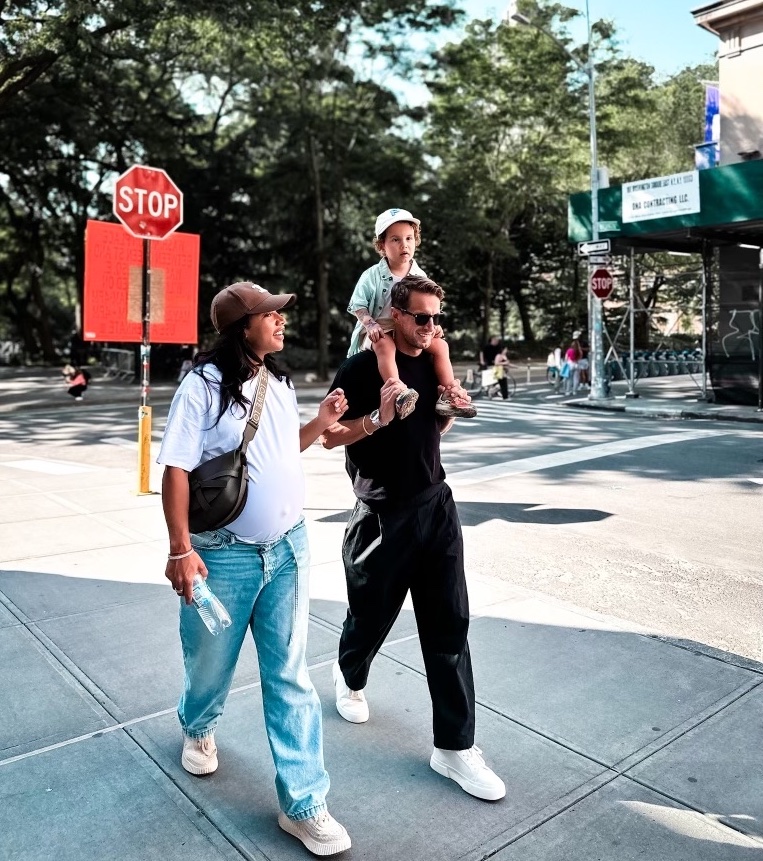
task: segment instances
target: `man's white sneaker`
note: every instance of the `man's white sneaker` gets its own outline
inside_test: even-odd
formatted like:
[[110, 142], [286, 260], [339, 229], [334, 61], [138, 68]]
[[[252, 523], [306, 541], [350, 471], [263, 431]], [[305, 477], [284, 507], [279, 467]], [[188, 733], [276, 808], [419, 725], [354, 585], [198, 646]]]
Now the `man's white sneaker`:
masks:
[[349, 722], [356, 723], [362, 723], [369, 720], [369, 707], [362, 691], [352, 691], [345, 682], [338, 662], [335, 662], [332, 669], [332, 675], [335, 689], [337, 710], [342, 717]]
[[212, 773], [218, 769], [217, 749], [214, 740], [214, 735], [210, 734], [201, 738], [193, 738], [183, 734], [183, 748], [181, 763], [184, 769], [194, 775], [203, 775]]
[[278, 817], [278, 824], [283, 830], [299, 839], [309, 851], [318, 856], [326, 856], [335, 854], [345, 851], [351, 847], [351, 841], [346, 829], [331, 816], [326, 810], [314, 817], [300, 820], [291, 820], [281, 811]]
[[483, 800], [498, 800], [504, 797], [506, 793], [504, 782], [486, 765], [482, 756], [482, 752], [476, 745], [468, 749], [457, 751], [434, 748], [430, 761], [430, 766], [438, 773], [455, 781], [468, 793]]

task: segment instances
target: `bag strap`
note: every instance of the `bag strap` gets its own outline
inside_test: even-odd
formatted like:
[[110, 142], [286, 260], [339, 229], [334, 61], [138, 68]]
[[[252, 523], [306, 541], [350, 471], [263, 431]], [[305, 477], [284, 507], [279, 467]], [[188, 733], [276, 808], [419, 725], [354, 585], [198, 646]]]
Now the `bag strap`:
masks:
[[249, 444], [253, 438], [258, 428], [267, 388], [268, 376], [268, 372], [263, 363], [258, 373], [258, 382], [256, 394], [253, 400], [240, 448], [242, 455], [246, 453]]

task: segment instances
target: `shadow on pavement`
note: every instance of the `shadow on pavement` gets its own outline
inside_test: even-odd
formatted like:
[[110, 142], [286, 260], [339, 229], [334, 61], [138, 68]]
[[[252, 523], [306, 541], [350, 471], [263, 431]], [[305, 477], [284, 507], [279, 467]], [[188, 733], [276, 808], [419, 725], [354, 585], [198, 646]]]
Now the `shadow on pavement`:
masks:
[[[533, 503], [464, 502], [456, 502], [462, 526], [474, 526], [493, 520], [501, 520], [506, 522], [557, 525], [566, 525], [576, 523], [600, 521], [612, 516], [610, 513], [593, 509], [560, 509], [536, 507]], [[315, 518], [317, 522], [328, 523], [347, 523], [353, 510], [345, 510], [321, 517]]]
[[[326, 763], [332, 778], [330, 809], [349, 829], [355, 845], [345, 857], [383, 861], [473, 858], [534, 859], [603, 858], [614, 861], [648, 858], [746, 861], [760, 855], [763, 837], [761, 714], [763, 710], [763, 673], [712, 658], [613, 625], [612, 621], [525, 592], [484, 600], [469, 632], [478, 698], [477, 740], [490, 764], [507, 781], [508, 797], [497, 803], [479, 802], [430, 770], [431, 708], [412, 612], [406, 605], [373, 667], [367, 691], [372, 717], [366, 725], [346, 724], [335, 711], [331, 676], [344, 604], [320, 598], [312, 600], [308, 660], [323, 706]], [[274, 772], [264, 729], [254, 648], [247, 641], [217, 738], [221, 763], [218, 773], [202, 779], [190, 777], [179, 765], [180, 735], [174, 710], [182, 681], [176, 599], [165, 586], [6, 570], [0, 582], [0, 785], [0, 829], [5, 857], [18, 861], [94, 861], [119, 854], [121, 861], [307, 857], [301, 845], [278, 830]]]

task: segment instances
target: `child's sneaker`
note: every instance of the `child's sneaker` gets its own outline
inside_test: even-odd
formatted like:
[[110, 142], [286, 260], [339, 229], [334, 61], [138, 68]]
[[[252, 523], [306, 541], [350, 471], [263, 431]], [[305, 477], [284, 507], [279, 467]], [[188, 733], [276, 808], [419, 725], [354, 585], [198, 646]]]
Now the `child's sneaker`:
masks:
[[454, 403], [443, 393], [438, 399], [435, 405], [435, 411], [439, 416], [446, 417], [453, 417], [472, 418], [477, 415], [477, 411], [475, 407], [469, 403], [465, 403], [460, 406]]
[[395, 403], [397, 415], [400, 419], [404, 419], [410, 415], [414, 410], [419, 396], [417, 391], [409, 388], [399, 394], [396, 399]]

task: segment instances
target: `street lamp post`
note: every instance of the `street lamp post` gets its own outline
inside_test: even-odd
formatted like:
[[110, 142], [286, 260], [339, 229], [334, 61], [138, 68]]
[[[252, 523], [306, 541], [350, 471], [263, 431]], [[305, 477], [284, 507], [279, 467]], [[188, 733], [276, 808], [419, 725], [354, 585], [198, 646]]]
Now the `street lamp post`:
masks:
[[[555, 35], [534, 23], [531, 19], [512, 9], [509, 14], [509, 18], [517, 23], [532, 27], [553, 40], [560, 48], [587, 76], [588, 88], [591, 171], [590, 176], [591, 198], [591, 236], [593, 243], [599, 239], [599, 208], [598, 204], [599, 184], [599, 171], [598, 166], [595, 95], [595, 71], [593, 60], [591, 24], [588, 0], [586, 0], [587, 39], [588, 43], [588, 61], [584, 64], [575, 57]], [[604, 368], [603, 324], [602, 301], [596, 295], [589, 295], [589, 332], [591, 340], [591, 387], [588, 399], [604, 399], [608, 397]], [[591, 271], [589, 266], [589, 283]], [[590, 294], [590, 282], [588, 288]]]

